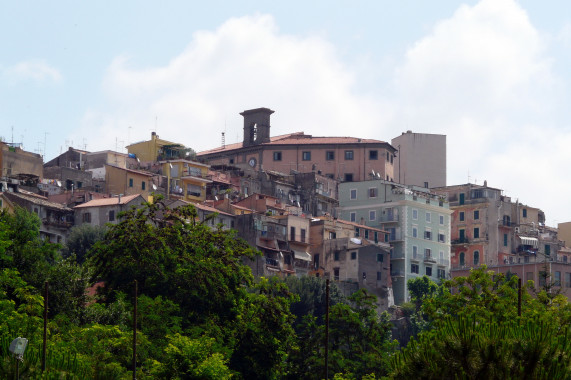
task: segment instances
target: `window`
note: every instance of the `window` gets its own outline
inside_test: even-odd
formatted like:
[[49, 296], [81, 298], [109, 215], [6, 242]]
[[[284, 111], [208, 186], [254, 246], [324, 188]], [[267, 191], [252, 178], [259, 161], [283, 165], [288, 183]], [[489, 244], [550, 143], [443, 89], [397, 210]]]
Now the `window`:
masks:
[[438, 241], [442, 243], [445, 243], [445, 235], [443, 234], [438, 234]]
[[344, 178], [345, 178], [345, 182], [352, 182], [353, 180], [353, 174], [351, 173], [345, 173]]
[[418, 220], [418, 211], [417, 209], [413, 209], [412, 212], [412, 219], [414, 220]]
[[364, 233], [364, 237], [365, 239], [369, 239], [369, 230], [367, 229], [365, 229]]
[[296, 230], [295, 232], [295, 227], [291, 226], [290, 229], [290, 240], [295, 241], [295, 236]]
[[442, 279], [446, 278], [445, 277], [445, 270], [443, 269], [438, 269], [437, 272], [437, 278]]
[[336, 233], [331, 231], [329, 233], [329, 239], [336, 239]]
[[545, 254], [546, 256], [550, 256], [550, 246], [551, 245], [547, 244], [545, 246]]
[[522, 211], [523, 217], [526, 218], [527, 218], [527, 209], [524, 208]]
[[350, 192], [350, 199], [353, 200], [357, 199], [357, 189], [351, 189]]
[[474, 220], [479, 220], [479, 210], [474, 210], [473, 215]]
[[234, 159], [229, 159], [229, 164], [234, 164]]
[[129, 187], [133, 187], [133, 180], [131, 177], [129, 180]]
[[382, 272], [378, 271], [377, 272], [377, 281], [381, 281], [382, 279]]
[[426, 220], [426, 222], [431, 222], [431, 214], [430, 212], [426, 212], [425, 216]]
[[301, 235], [301, 242], [305, 242], [306, 235], [306, 231], [305, 229], [301, 229], [300, 231]]
[[377, 190], [379, 189], [375, 188], [369, 188], [369, 198], [376, 198], [377, 196]]
[[89, 213], [84, 213], [83, 216], [83, 222], [86, 223], [91, 223], [91, 214]]
[[345, 160], [353, 160], [354, 157], [353, 150], [347, 150], [343, 153], [345, 153]]
[[459, 238], [460, 242], [466, 242], [465, 233], [465, 229], [459, 229]]
[[463, 222], [464, 220], [465, 222], [465, 214], [462, 210], [460, 213], [459, 211], [459, 221]]
[[412, 234], [413, 238], [417, 238], [418, 236], [418, 231], [417, 227], [413, 227], [412, 230]]
[[571, 273], [567, 273], [569, 272], [565, 273], [565, 287], [567, 288], [571, 288]]
[[333, 151], [326, 151], [326, 160], [334, 160], [335, 158], [335, 152]]
[[460, 205], [464, 205], [465, 203], [465, 195], [464, 193], [460, 193], [459, 196], [459, 203]]
[[424, 253], [424, 258], [427, 259], [431, 259], [432, 257], [431, 253], [431, 249], [429, 248], [425, 248]]
[[110, 222], [115, 221], [115, 212], [114, 210], [110, 210], [109, 213], [109, 220]]
[[460, 266], [464, 266], [465, 264], [465, 253], [463, 252], [461, 252], [459, 256], [459, 264]]
[[383, 254], [381, 253], [377, 253], [377, 262], [382, 262], [384, 261]]
[[357, 254], [357, 252], [356, 251], [352, 251], [351, 254], [351, 260], [356, 260]]
[[559, 271], [555, 271], [554, 274], [554, 285], [557, 286], [561, 286], [561, 272]]
[[374, 234], [374, 242], [377, 243], [378, 243], [378, 232], [375, 231]]
[[371, 221], [375, 221], [376, 219], [376, 211], [374, 210], [370, 210], [369, 213], [369, 220]]
[[334, 268], [334, 280], [339, 281], [339, 268]]
[[334, 254], [334, 261], [338, 261], [340, 260], [339, 256], [340, 257], [339, 251], [335, 251]]
[[309, 151], [306, 151], [302, 152], [302, 160], [305, 161], [310, 161], [311, 159], [311, 152]]
[[444, 225], [444, 217], [443, 215], [439, 215], [439, 223], [440, 225]]
[[391, 155], [390, 159], [390, 163], [393, 164], [393, 160], [395, 156], [393, 155], [395, 154]]
[[350, 221], [352, 222], [356, 222], [356, 214], [355, 212], [351, 212], [350, 215]]
[[506, 248], [508, 245], [508, 234], [504, 233], [503, 238], [503, 244]]
[[479, 264], [480, 259], [479, 255], [479, 251], [474, 251], [473, 258], [474, 266], [480, 265]]
[[413, 259], [418, 259], [418, 247], [416, 246], [411, 247], [413, 248]]
[[370, 150], [369, 153], [369, 160], [377, 160], [378, 158], [378, 151], [376, 150]]
[[280, 151], [276, 151], [278, 152], [273, 152], [273, 160], [276, 161], [281, 161], [282, 159], [282, 152]]
[[360, 235], [360, 230], [357, 226], [355, 229], [355, 237], [359, 237]]
[[432, 267], [428, 266], [425, 269], [425, 274], [428, 276], [432, 276]]
[[198, 197], [200, 197], [202, 193], [202, 189], [200, 185], [187, 184], [187, 195]]
[[146, 182], [144, 181], [143, 180], [141, 186], [142, 190], [145, 190], [146, 188]]
[[82, 182], [81, 181], [77, 181], [77, 187], [78, 189], [82, 188]]
[[424, 182], [424, 188], [429, 188], [429, 183], [428, 182]]
[[417, 264], [411, 264], [411, 273], [413, 273], [418, 274], [419, 272], [419, 265]]
[[425, 231], [424, 234], [424, 239], [428, 240], [432, 240], [432, 238], [431, 231]]
[[477, 228], [476, 226], [473, 231], [474, 240], [475, 239], [476, 239], [480, 237], [479, 230], [478, 226]]

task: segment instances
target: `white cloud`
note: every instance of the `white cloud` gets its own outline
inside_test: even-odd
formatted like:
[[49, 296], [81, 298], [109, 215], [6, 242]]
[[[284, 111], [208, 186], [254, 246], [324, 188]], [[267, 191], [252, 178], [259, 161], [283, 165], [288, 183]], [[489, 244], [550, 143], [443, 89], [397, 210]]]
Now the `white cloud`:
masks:
[[[246, 17], [230, 19], [214, 31], [201, 31], [194, 34], [192, 41], [183, 52], [163, 67], [135, 68], [128, 57], [117, 57], [108, 69], [103, 88], [111, 106], [104, 110], [93, 110], [86, 125], [87, 130], [97, 127], [101, 132], [99, 142], [100, 146], [122, 133], [120, 139], [133, 141], [148, 139], [157, 119], [157, 133], [163, 138], [181, 142], [198, 150], [210, 149], [220, 144], [221, 132], [227, 129], [227, 143], [241, 140], [243, 131], [242, 117], [238, 114], [247, 108], [268, 107], [277, 111], [272, 117], [272, 135], [302, 130], [313, 135], [355, 135], [363, 126], [372, 131], [380, 117], [379, 107], [371, 98], [352, 93], [354, 74], [341, 63], [334, 46], [319, 36], [296, 37], [279, 33], [273, 18], [267, 14]], [[130, 137], [126, 138], [127, 126], [134, 126]]]
[[[226, 142], [231, 143], [242, 139], [242, 118], [237, 114], [246, 109], [265, 106], [277, 111], [272, 117], [272, 135], [302, 130], [313, 135], [344, 135], [375, 138], [388, 141], [408, 129], [418, 132], [441, 133], [448, 135], [448, 184], [467, 183], [468, 175], [480, 183], [486, 178], [490, 186], [502, 188], [511, 196], [546, 211], [548, 221], [571, 219], [565, 212], [571, 209], [571, 201], [557, 196], [554, 187], [571, 187], [563, 175], [570, 157], [565, 151], [565, 143], [571, 142], [571, 134], [552, 123], [561, 90], [542, 36], [531, 23], [525, 11], [513, 0], [484, 0], [474, 6], [461, 6], [451, 17], [436, 24], [432, 30], [408, 49], [400, 64], [395, 64], [392, 86], [377, 86], [383, 93], [362, 95], [356, 91], [356, 83], [369, 80], [360, 76], [361, 72], [344, 64], [334, 46], [320, 36], [293, 36], [280, 33], [271, 15], [259, 15], [230, 19], [214, 31], [197, 31], [185, 50], [162, 67], [136, 68], [136, 58], [118, 57], [110, 64], [103, 85], [104, 94], [108, 103], [86, 113], [82, 129], [70, 138], [76, 141], [89, 138], [89, 150], [114, 149], [117, 140], [120, 147], [130, 142], [148, 139], [155, 126], [161, 138], [180, 142], [199, 151], [219, 146], [221, 132], [226, 130]], [[385, 73], [372, 77], [387, 78]], [[379, 70], [386, 70], [385, 62]]]
[[31, 60], [20, 62], [12, 66], [4, 67], [5, 68], [0, 67], [0, 74], [8, 80], [12, 82], [29, 81], [33, 81], [42, 83], [45, 82], [59, 82], [63, 79], [61, 73], [56, 69], [43, 60]]
[[552, 60], [546, 53], [547, 42], [531, 23], [525, 11], [513, 0], [484, 0], [473, 6], [462, 6], [449, 18], [438, 23], [431, 32], [408, 49], [401, 65], [395, 70], [394, 87], [395, 124], [405, 119], [409, 128], [419, 132], [447, 134], [448, 156], [448, 184], [455, 184], [478, 181], [488, 180], [488, 185], [505, 189], [509, 195], [532, 206], [544, 209], [548, 220], [571, 218], [563, 213], [571, 209], [571, 202], [554, 195], [554, 186], [571, 186], [560, 175], [569, 161], [565, 149], [553, 150], [563, 142], [571, 140], [570, 132], [552, 125], [552, 113], [557, 113], [556, 105], [561, 90], [553, 71]]

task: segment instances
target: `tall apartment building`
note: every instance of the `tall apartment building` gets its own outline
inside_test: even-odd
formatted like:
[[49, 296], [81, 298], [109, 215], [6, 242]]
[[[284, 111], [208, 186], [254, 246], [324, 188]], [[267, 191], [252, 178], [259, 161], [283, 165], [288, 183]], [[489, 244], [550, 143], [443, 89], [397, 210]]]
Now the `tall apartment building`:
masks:
[[539, 273], [542, 269], [537, 264], [567, 260], [566, 254], [562, 251], [564, 244], [557, 238], [557, 230], [545, 226], [545, 215], [540, 209], [523, 204], [518, 201], [513, 202], [511, 198], [502, 194], [502, 190], [490, 187], [485, 180], [484, 185], [468, 184], [449, 186], [431, 190], [447, 199], [453, 212], [451, 233], [452, 239], [452, 255], [451, 260], [453, 277], [465, 275], [468, 269], [484, 265], [502, 272], [509, 271], [520, 274], [521, 278], [539, 283]]
[[198, 158], [205, 160], [213, 166], [218, 165], [236, 166], [244, 170], [270, 170], [288, 174], [293, 171], [303, 173], [313, 172], [342, 181], [361, 181], [367, 179], [372, 173], [386, 180], [394, 180], [394, 158], [395, 148], [386, 142], [370, 139], [364, 139], [352, 137], [316, 137], [299, 132], [274, 137], [270, 137], [270, 116], [274, 111], [267, 108], [259, 108], [245, 111], [240, 114], [244, 117], [244, 137], [243, 142], [224, 146], [197, 153]]
[[339, 184], [339, 218], [348, 220], [389, 231], [388, 240], [392, 248], [390, 266], [395, 303], [400, 304], [410, 299], [406, 284], [409, 279], [426, 275], [437, 281], [442, 278], [449, 278], [450, 262], [450, 217], [452, 213], [446, 202], [426, 189], [417, 187], [409, 187], [380, 180], [371, 180], [359, 182]]
[[395, 159], [394, 170], [396, 182], [406, 185], [429, 188], [446, 186], [446, 136], [437, 134], [414, 133], [410, 130], [392, 139], [391, 145], [398, 150]]

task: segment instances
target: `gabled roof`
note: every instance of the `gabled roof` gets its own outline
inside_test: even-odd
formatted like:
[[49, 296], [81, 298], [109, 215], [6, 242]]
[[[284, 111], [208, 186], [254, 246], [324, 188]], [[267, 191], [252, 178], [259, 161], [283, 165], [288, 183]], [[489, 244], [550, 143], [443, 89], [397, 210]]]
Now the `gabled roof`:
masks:
[[148, 172], [130, 169], [120, 167], [115, 165], [110, 164], [106, 164], [104, 165], [109, 166], [116, 169], [122, 170], [135, 174], [137, 174], [149, 177], [153, 177], [153, 174]]
[[19, 203], [18, 200], [38, 205], [45, 207], [62, 211], [72, 211], [72, 209], [65, 206], [61, 204], [48, 201], [47, 198], [34, 193], [28, 192], [23, 190], [19, 190], [19, 192], [5, 192], [3, 193], [6, 198], [10, 200], [14, 203]]
[[95, 199], [85, 203], [75, 206], [74, 209], [80, 208], [95, 207], [99, 207], [117, 205], [123, 205], [127, 204], [138, 197], [141, 197], [142, 201], [144, 198], [139, 194], [117, 197], [109, 198]]

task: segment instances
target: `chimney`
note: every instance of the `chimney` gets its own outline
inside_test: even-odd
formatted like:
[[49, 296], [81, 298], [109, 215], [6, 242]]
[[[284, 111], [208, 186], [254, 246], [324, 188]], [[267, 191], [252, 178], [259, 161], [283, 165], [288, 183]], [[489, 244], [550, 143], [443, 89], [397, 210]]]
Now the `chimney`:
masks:
[[121, 194], [119, 194], [118, 197], [118, 204], [122, 203], [121, 202]]

